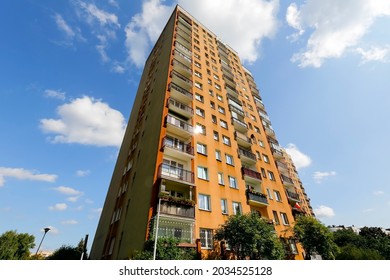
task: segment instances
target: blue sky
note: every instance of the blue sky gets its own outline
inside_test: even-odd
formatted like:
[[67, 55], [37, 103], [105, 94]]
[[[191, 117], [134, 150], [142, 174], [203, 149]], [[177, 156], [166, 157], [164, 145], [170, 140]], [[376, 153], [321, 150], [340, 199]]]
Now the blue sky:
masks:
[[318, 218], [327, 225], [345, 225], [390, 227], [389, 149], [390, 89], [390, 2], [385, 0], [322, 1], [318, 0], [296, 1], [233, 0], [195, 1], [185, 0], [169, 1], [153, 0], [137, 1], [103, 0], [99, 1], [81, 0], [59, 1], [39, 0], [9, 1], [0, 2], [0, 130], [0, 233], [10, 230], [34, 234], [37, 245], [43, 235], [42, 227], [51, 227], [41, 249], [51, 251], [63, 245], [75, 245], [88, 233], [91, 245], [139, 80], [144, 61], [177, 2], [238, 52], [246, 67], [253, 73], [280, 143], [292, 156]]

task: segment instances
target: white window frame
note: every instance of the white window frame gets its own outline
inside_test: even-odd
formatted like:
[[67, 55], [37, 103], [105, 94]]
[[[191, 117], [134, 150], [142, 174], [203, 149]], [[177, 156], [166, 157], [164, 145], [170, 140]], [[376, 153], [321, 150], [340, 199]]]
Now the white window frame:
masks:
[[238, 183], [236, 178], [232, 176], [229, 175], [228, 177], [229, 179], [229, 187], [234, 189], [238, 189]]
[[289, 225], [289, 221], [286, 213], [280, 212], [280, 214], [282, 221], [283, 225]]
[[228, 214], [228, 206], [227, 199], [221, 199], [221, 210], [222, 214], [228, 215], [226, 214]]
[[198, 197], [198, 206], [200, 210], [211, 211], [211, 199], [210, 195], [203, 194], [199, 194]]
[[233, 210], [233, 214], [235, 215], [242, 214], [242, 206], [240, 202], [237, 202], [233, 201], [232, 204]]
[[197, 143], [197, 152], [204, 155], [207, 155], [207, 145], [201, 143]]
[[225, 185], [224, 180], [224, 176], [223, 172], [218, 172], [217, 177], [218, 175], [218, 184], [223, 185]]
[[233, 156], [229, 154], [225, 154], [225, 156], [226, 164], [234, 166], [234, 160]]
[[213, 233], [212, 229], [200, 228], [200, 232], [201, 248], [204, 249], [213, 249]]
[[207, 167], [199, 166], [197, 168], [197, 175], [199, 179], [208, 180], [209, 180], [208, 175], [208, 169]]

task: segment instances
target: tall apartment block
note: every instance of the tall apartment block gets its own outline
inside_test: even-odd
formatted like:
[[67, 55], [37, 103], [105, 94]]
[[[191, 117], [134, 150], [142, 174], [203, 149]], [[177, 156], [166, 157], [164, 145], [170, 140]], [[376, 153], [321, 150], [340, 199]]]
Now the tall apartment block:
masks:
[[296, 185], [290, 177], [283, 150], [279, 145], [252, 74], [243, 67], [236, 52], [178, 5], [174, 11], [147, 59], [107, 195], [90, 254], [91, 259], [131, 259], [135, 250], [142, 250], [145, 242], [153, 233], [158, 220], [158, 236], [169, 236], [179, 238], [180, 246], [194, 247], [205, 256], [217, 245], [213, 240], [213, 232], [232, 215], [254, 211], [272, 223], [278, 236], [283, 239], [289, 252], [289, 259], [303, 259], [303, 251], [291, 236], [291, 227], [294, 221], [293, 210], [301, 201]]

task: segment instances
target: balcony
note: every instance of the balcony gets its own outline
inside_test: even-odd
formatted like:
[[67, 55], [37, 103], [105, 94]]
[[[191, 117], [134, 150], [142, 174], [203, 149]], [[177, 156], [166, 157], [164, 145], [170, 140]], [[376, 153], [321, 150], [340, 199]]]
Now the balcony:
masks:
[[[168, 214], [166, 215], [162, 214], [159, 219], [158, 236], [161, 237], [171, 237], [175, 238], [179, 240], [179, 246], [195, 246], [194, 229], [194, 222], [193, 218], [189, 218], [183, 217], [179, 215], [172, 215]], [[154, 226], [156, 226], [156, 218], [154, 221]]]
[[280, 161], [276, 161], [276, 165], [279, 171], [282, 172], [288, 172], [288, 168], [287, 164], [284, 163]]
[[193, 94], [189, 91], [177, 85], [178, 84], [171, 83], [169, 86], [169, 90], [171, 94], [170, 96], [174, 98], [174, 99], [183, 103], [186, 104], [190, 103], [193, 99]]
[[232, 78], [231, 78], [227, 75], [223, 75], [223, 79], [225, 82], [226, 86], [230, 86], [231, 88], [235, 89], [236, 85], [236, 84]]
[[254, 99], [256, 106], [263, 110], [265, 109], [264, 105], [262, 101], [262, 100], [257, 97], [254, 97]]
[[240, 148], [238, 150], [239, 159], [240, 158], [242, 162], [247, 164], [250, 165], [256, 164], [257, 160], [256, 155], [250, 151]]
[[188, 65], [183, 63], [178, 60], [174, 59], [172, 62], [173, 68], [173, 70], [177, 72], [188, 79], [191, 79], [192, 77], [192, 70]]
[[174, 44], [175, 48], [190, 58], [192, 57], [192, 53], [191, 49], [188, 48], [182, 44], [177, 39]]
[[240, 120], [236, 118], [233, 117], [231, 118], [232, 124], [236, 130], [242, 133], [246, 133], [248, 130], [248, 125], [242, 120]]
[[237, 131], [234, 132], [235, 139], [239, 145], [246, 148], [250, 148], [252, 144], [252, 140], [248, 136]]
[[167, 115], [165, 123], [167, 128], [167, 131], [187, 139], [191, 137], [193, 133], [193, 129], [192, 125], [171, 115]]
[[183, 19], [179, 17], [178, 19], [177, 26], [179, 28], [185, 31], [186, 33], [191, 34], [192, 32], [192, 26], [187, 22]]
[[193, 86], [192, 80], [187, 78], [181, 74], [176, 71], [172, 71], [171, 74], [173, 84], [174, 83], [186, 90], [189, 91], [192, 89], [192, 84]]
[[271, 137], [274, 137], [275, 135], [275, 133], [273, 129], [269, 127], [266, 127], [265, 125], [264, 129], [267, 135]]
[[192, 47], [192, 43], [190, 39], [189, 41], [188, 37], [186, 38], [182, 37], [180, 34], [176, 34], [175, 37], [176, 42], [178, 42], [182, 45], [186, 47], [187, 49], [191, 49]]
[[281, 174], [281, 180], [284, 186], [289, 187], [294, 187], [294, 185], [293, 180], [289, 177], [283, 174]]
[[252, 206], [261, 207], [265, 207], [269, 206], [267, 198], [267, 196], [261, 193], [249, 190], [246, 191], [246, 196], [248, 204]]
[[229, 106], [229, 110], [232, 112], [234, 112], [239, 115], [243, 117], [245, 117], [245, 114], [243, 110], [241, 110], [235, 106], [230, 104]]
[[191, 33], [188, 29], [184, 28], [180, 28], [179, 26], [177, 27], [176, 28], [176, 33], [179, 37], [180, 36], [186, 40], [190, 41], [191, 43], [192, 39], [192, 35], [188, 33]]
[[259, 113], [260, 117], [269, 122], [270, 122], [270, 120], [267, 114], [263, 112], [260, 110], [259, 109]]
[[235, 88], [235, 84], [232, 88], [232, 86], [228, 84], [225, 84], [225, 88], [228, 94], [236, 98], [238, 98], [239, 95]]
[[290, 191], [286, 190], [286, 194], [289, 201], [292, 206], [296, 205], [295, 204], [300, 202], [299, 195], [297, 193]]
[[170, 110], [179, 114], [189, 119], [190, 118], [193, 116], [193, 109], [179, 101], [178, 101], [173, 98], [169, 98], [167, 101], [167, 106]]
[[181, 158], [190, 159], [194, 157], [194, 148], [190, 144], [186, 144], [183, 142], [173, 138], [169, 137], [164, 137], [162, 141], [161, 149], [163, 150], [166, 155], [172, 156], [177, 158]]
[[242, 175], [245, 181], [252, 182], [256, 183], [256, 184], [262, 181], [261, 174], [258, 172], [254, 170], [244, 167], [241, 168]]
[[275, 159], [282, 159], [284, 158], [283, 154], [279, 149], [273, 148], [271, 146], [271, 151]]
[[192, 64], [192, 60], [190, 56], [188, 56], [183, 52], [182, 52], [177, 49], [176, 48], [173, 52], [173, 55], [174, 59], [178, 61], [188, 68], [192, 69], [191, 68]]
[[195, 217], [195, 202], [188, 199], [179, 198], [170, 196], [163, 196], [162, 198], [161, 196], [160, 214], [164, 214], [177, 216], [181, 217], [194, 219]]
[[182, 183], [189, 185], [194, 185], [194, 173], [190, 171], [171, 165], [163, 163], [159, 165], [159, 173], [158, 171], [159, 178], [170, 180], [177, 182]]
[[252, 95], [258, 95], [256, 96], [260, 95], [259, 90], [257, 88], [253, 87], [250, 88]]

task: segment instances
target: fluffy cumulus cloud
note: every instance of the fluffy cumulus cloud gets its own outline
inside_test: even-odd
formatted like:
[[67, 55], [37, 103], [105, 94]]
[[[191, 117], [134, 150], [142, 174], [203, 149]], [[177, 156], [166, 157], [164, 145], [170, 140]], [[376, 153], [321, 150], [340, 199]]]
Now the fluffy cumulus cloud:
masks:
[[[320, 67], [327, 58], [338, 58], [344, 55], [348, 51], [352, 51], [358, 48], [364, 35], [369, 32], [376, 19], [383, 16], [390, 16], [390, 1], [382, 0], [344, 0], [346, 1], [332, 0], [325, 1], [317, 0], [309, 0], [298, 7], [294, 2], [287, 8], [286, 19], [287, 23], [298, 31], [291, 36], [296, 39], [305, 33], [309, 33], [306, 48], [292, 57], [292, 61], [299, 63], [299, 67]], [[379, 48], [368, 51], [364, 51], [360, 49], [363, 59], [375, 60], [379, 60], [384, 57], [384, 53]]]
[[40, 127], [44, 133], [56, 134], [49, 140], [54, 143], [77, 143], [86, 145], [105, 146], [114, 146], [119, 147], [121, 143], [124, 134], [126, 123], [122, 114], [118, 111], [112, 108], [107, 104], [87, 96], [73, 100], [69, 103], [62, 105], [57, 108], [57, 113], [60, 119], [40, 119]]
[[52, 206], [49, 206], [49, 210], [54, 211], [63, 211], [67, 209], [68, 207], [69, 206], [65, 203], [58, 203]]
[[297, 146], [295, 144], [289, 143], [285, 149], [286, 151], [291, 157], [297, 170], [301, 169], [302, 168], [307, 167], [312, 163], [311, 158], [299, 150]]
[[70, 187], [62, 186], [60, 186], [53, 189], [55, 190], [62, 194], [67, 195], [75, 196], [76, 195], [80, 195], [83, 193], [79, 191]]
[[335, 216], [335, 213], [333, 209], [327, 206], [322, 205], [313, 210], [315, 214], [318, 218], [329, 218]]
[[362, 59], [362, 64], [372, 61], [382, 61], [386, 62], [389, 61], [390, 51], [390, 46], [378, 47], [373, 46], [368, 49], [364, 50], [363, 48], [358, 48], [357, 47], [356, 52], [361, 55]]
[[[185, 0], [178, 0], [173, 4], [179, 4], [204, 25], [211, 30], [223, 41], [237, 51], [242, 60], [250, 63], [255, 61], [259, 56], [259, 47], [263, 38], [270, 38], [275, 34], [278, 24], [277, 17], [277, 13], [279, 9], [279, 0], [273, 0], [268, 1], [262, 0], [216, 0], [212, 1], [202, 0], [197, 1]], [[143, 5], [142, 12], [133, 17], [126, 27], [126, 45], [128, 52], [128, 57], [130, 61], [139, 67], [143, 66], [149, 50], [159, 36], [171, 13], [174, 7], [165, 5], [163, 0], [146, 0]], [[218, 9], [218, 13], [214, 12]]]
[[314, 179], [316, 183], [320, 183], [325, 179], [329, 177], [337, 175], [335, 171], [326, 172], [316, 171], [313, 175], [313, 179]]
[[4, 185], [5, 183], [5, 179], [6, 177], [13, 178], [20, 180], [44, 181], [47, 182], [55, 182], [57, 178], [57, 175], [51, 174], [44, 174], [37, 172], [39, 171], [32, 170], [34, 171], [23, 169], [25, 168], [16, 168], [0, 167], [0, 187]]

